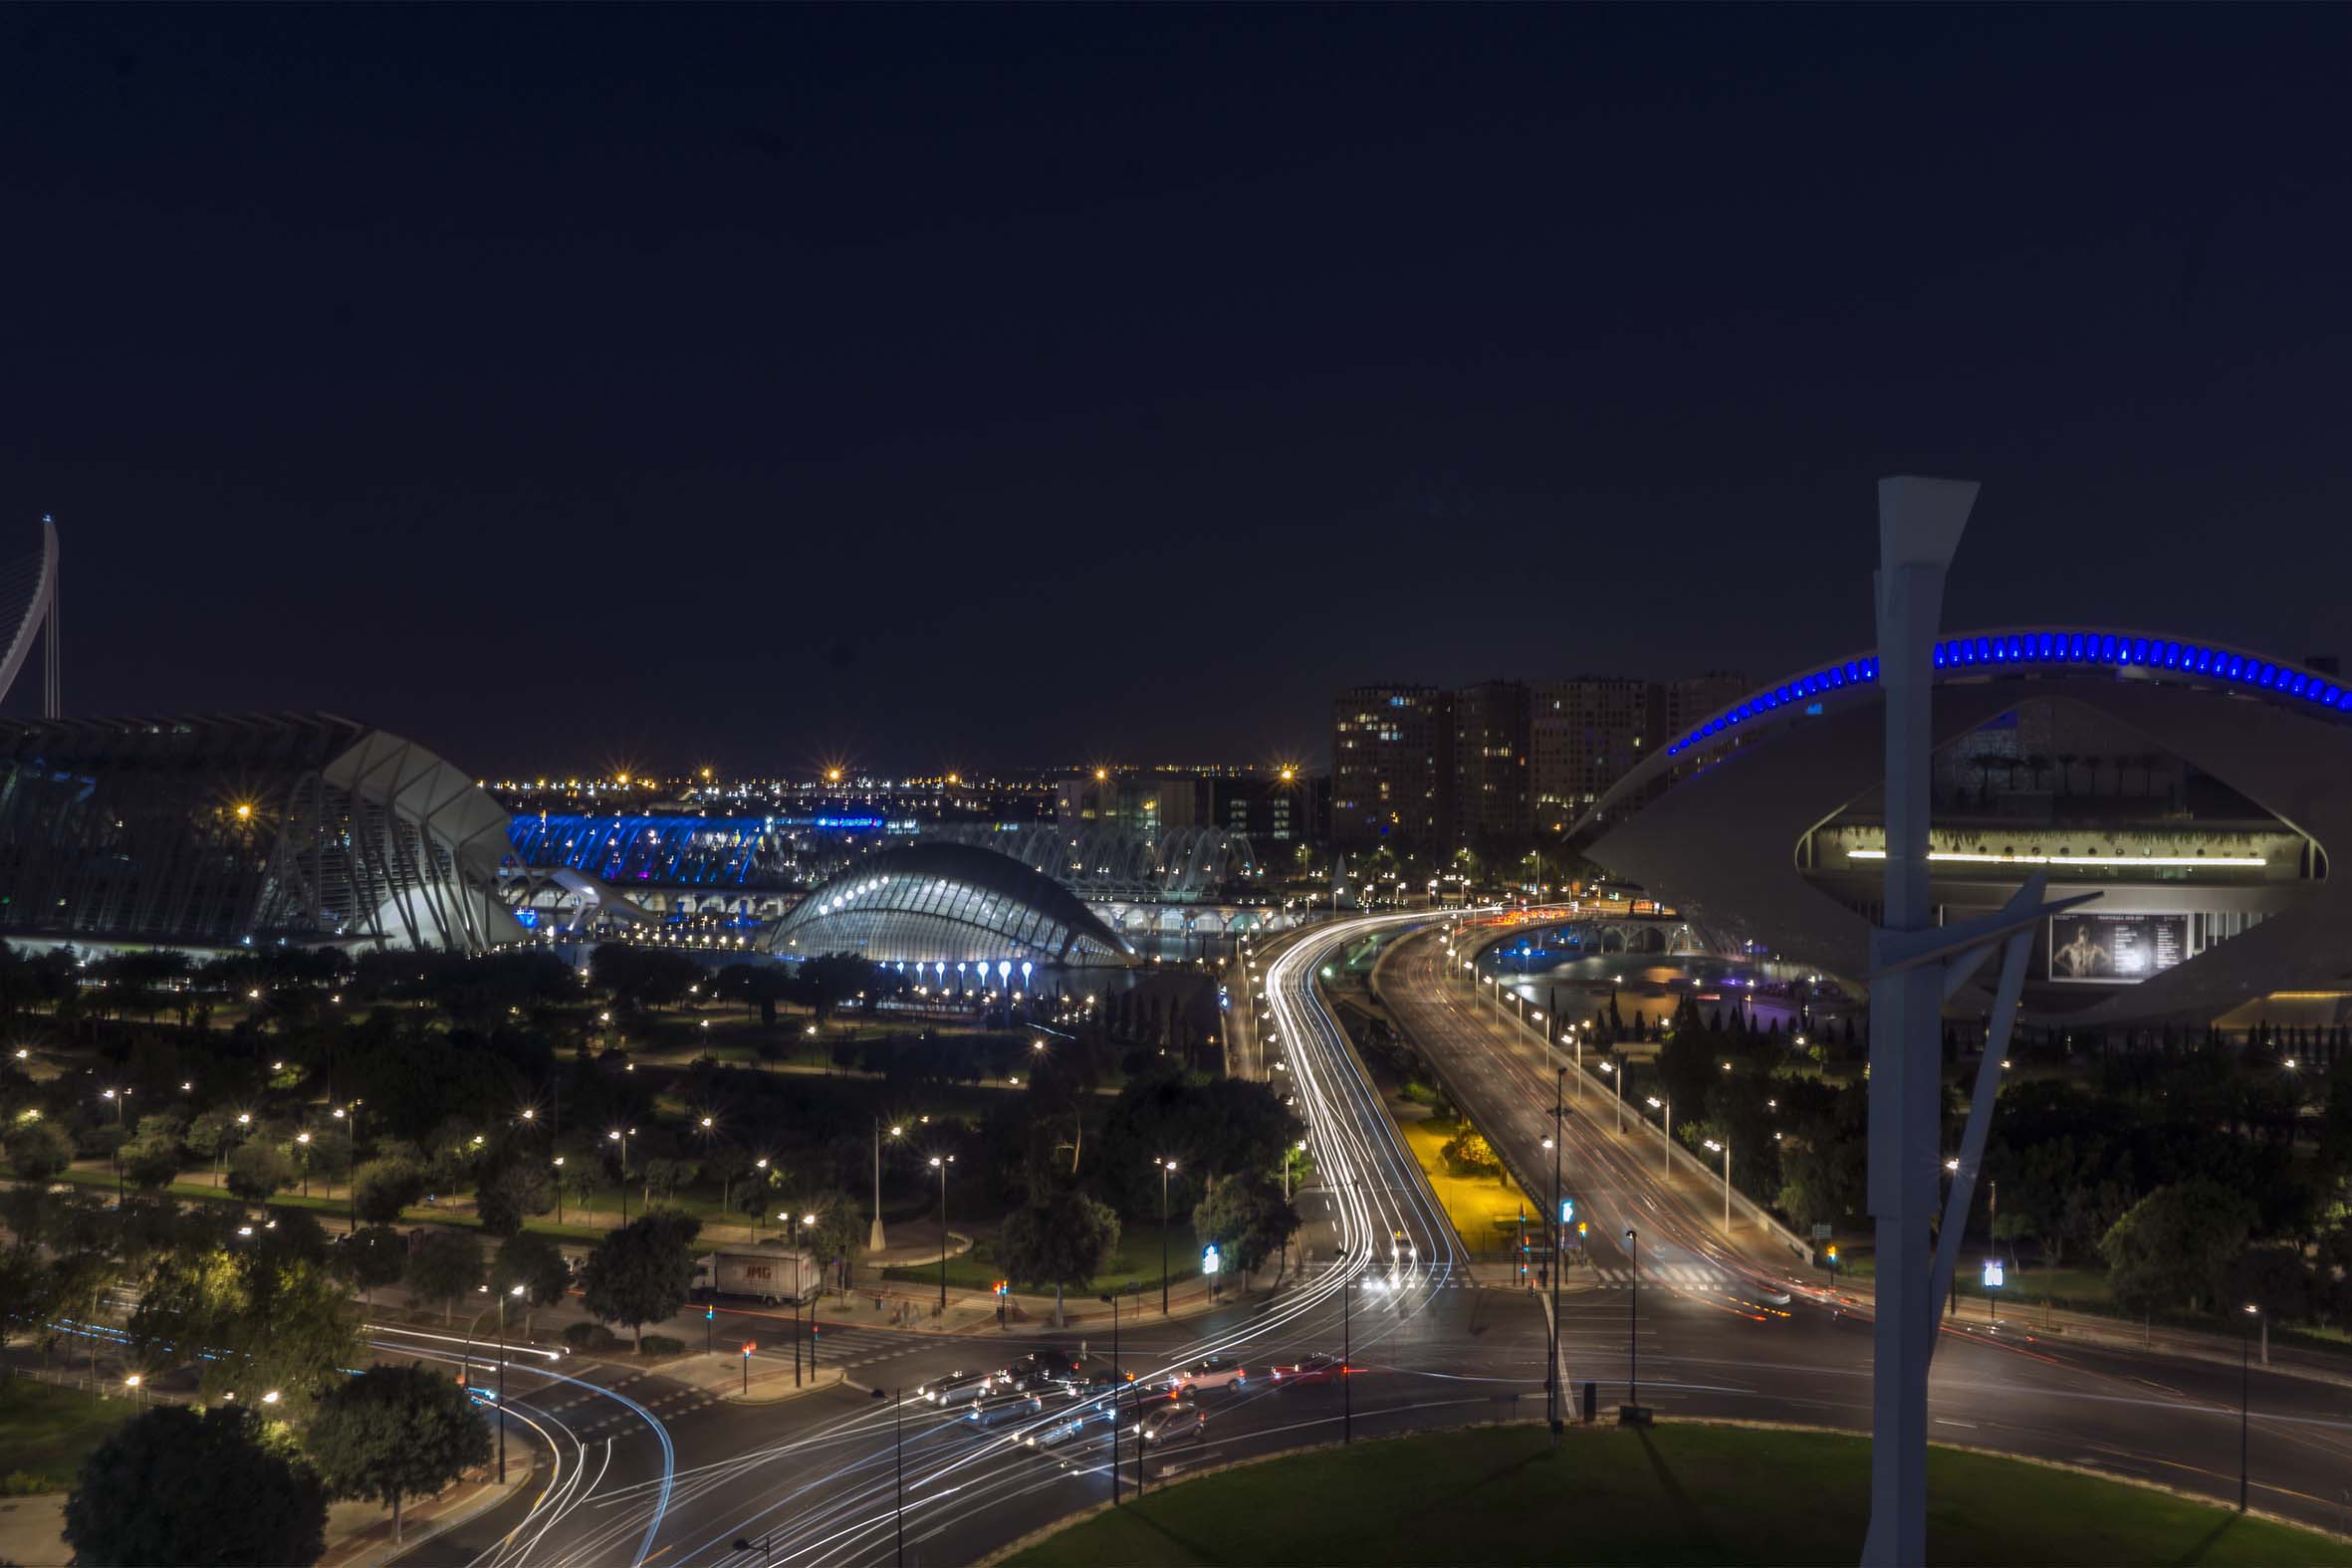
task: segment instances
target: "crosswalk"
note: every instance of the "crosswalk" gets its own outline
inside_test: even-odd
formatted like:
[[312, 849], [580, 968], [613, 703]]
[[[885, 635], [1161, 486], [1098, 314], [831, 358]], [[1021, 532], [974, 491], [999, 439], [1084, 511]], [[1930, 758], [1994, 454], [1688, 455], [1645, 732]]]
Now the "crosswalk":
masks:
[[[1723, 1289], [1735, 1283], [1731, 1276], [1718, 1269], [1703, 1264], [1646, 1264], [1640, 1271], [1644, 1283], [1677, 1285], [1690, 1288]], [[1619, 1266], [1594, 1268], [1602, 1288], [1626, 1288], [1633, 1282], [1633, 1269]]]

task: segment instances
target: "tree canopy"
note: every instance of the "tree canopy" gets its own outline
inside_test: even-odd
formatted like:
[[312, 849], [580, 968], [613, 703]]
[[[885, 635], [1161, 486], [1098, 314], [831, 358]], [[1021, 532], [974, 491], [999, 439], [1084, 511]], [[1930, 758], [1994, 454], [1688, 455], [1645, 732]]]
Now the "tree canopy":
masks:
[[309, 1431], [311, 1452], [332, 1496], [372, 1500], [391, 1509], [398, 1540], [404, 1500], [434, 1494], [467, 1467], [488, 1461], [492, 1448], [489, 1430], [464, 1389], [449, 1379], [420, 1366], [376, 1366], [342, 1384], [323, 1401]]
[[222, 1404], [199, 1413], [173, 1405], [148, 1410], [108, 1437], [85, 1463], [67, 1497], [64, 1532], [80, 1563], [93, 1568], [142, 1568], [162, 1564], [310, 1565], [324, 1553], [328, 1494], [322, 1479], [304, 1459], [284, 1426], [265, 1422], [252, 1408]]
[[698, 1220], [678, 1212], [663, 1210], [648, 1214], [607, 1234], [590, 1253], [583, 1273], [583, 1302], [595, 1317], [631, 1327], [641, 1352], [643, 1324], [662, 1320], [682, 1309], [692, 1285], [693, 1262], [690, 1246], [701, 1226]]

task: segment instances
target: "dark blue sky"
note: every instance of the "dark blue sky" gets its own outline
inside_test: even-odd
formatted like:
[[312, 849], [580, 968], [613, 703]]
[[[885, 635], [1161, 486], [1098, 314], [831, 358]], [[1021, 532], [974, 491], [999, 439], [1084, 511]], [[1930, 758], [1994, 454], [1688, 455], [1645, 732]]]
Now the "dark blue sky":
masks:
[[0, 14], [0, 202], [8, 220], [0, 494], [26, 549], [44, 509], [66, 530], [69, 706], [80, 712], [326, 707], [408, 733], [477, 770], [799, 766], [830, 753], [902, 770], [1084, 757], [1254, 758], [1322, 750], [1330, 689], [1352, 679], [1788, 668], [1865, 642], [1874, 477], [1914, 470], [1986, 482], [1954, 587], [1953, 624], [2063, 617], [2232, 637], [2281, 654], [2342, 651], [2352, 496], [2344, 385], [2352, 354], [2352, 153], [2340, 98], [2352, 13], [2314, 8], [957, 9], [19, 9]]

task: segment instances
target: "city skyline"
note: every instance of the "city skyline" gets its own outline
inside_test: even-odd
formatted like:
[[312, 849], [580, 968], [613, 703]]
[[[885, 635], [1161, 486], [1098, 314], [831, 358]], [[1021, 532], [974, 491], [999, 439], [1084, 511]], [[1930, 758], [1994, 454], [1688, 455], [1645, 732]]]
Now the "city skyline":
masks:
[[2325, 423], [2347, 313], [2329, 268], [2352, 208], [2322, 109], [2347, 22], [2335, 12], [2258, 12], [2218, 37], [2192, 13], [1980, 12], [1685, 16], [1661, 11], [931, 17], [918, 52], [875, 10], [703, 13], [654, 27], [588, 12], [549, 32], [518, 14], [23, 11], [3, 115], [39, 156], [11, 172], [28, 276], [4, 465], [22, 524], [55, 512], [85, 588], [68, 646], [68, 712], [349, 711], [417, 736], [482, 774], [678, 757], [750, 774], [847, 754], [907, 772], [1058, 756], [1310, 756], [1330, 690], [1375, 677], [1461, 688], [1500, 672], [1777, 672], [1869, 641], [1867, 602], [1828, 561], [1862, 547], [1878, 473], [1966, 471], [1985, 480], [1978, 560], [1954, 578], [1954, 620], [2192, 626], [2290, 658], [2336, 651], [2344, 490]]

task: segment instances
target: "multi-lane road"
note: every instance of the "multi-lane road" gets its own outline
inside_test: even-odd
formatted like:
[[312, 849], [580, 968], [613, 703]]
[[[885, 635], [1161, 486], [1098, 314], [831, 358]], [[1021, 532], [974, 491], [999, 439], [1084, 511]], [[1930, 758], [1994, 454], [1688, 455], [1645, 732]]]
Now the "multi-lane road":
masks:
[[[1236, 971], [1236, 1003], [1261, 1010], [1254, 1051], [1309, 1128], [1316, 1174], [1296, 1198], [1305, 1221], [1287, 1283], [1187, 1319], [1129, 1310], [1120, 1328], [1120, 1364], [1144, 1383], [1210, 1353], [1236, 1357], [1254, 1374], [1235, 1391], [1202, 1396], [1210, 1418], [1204, 1442], [1149, 1456], [1143, 1480], [1153, 1486], [1203, 1465], [1312, 1442], [1542, 1411], [1547, 1323], [1534, 1292], [1473, 1287], [1460, 1246], [1314, 984], [1328, 956], [1377, 932], [1394, 943], [1381, 977], [1386, 1005], [1517, 1168], [1547, 1181], [1554, 1070], [1533, 1043], [1447, 980], [1426, 919], [1367, 916], [1282, 939]], [[523, 1494], [414, 1550], [413, 1561], [478, 1568], [745, 1568], [751, 1564], [962, 1564], [1113, 1493], [1110, 1421], [1049, 1450], [1027, 1445], [1037, 1421], [981, 1430], [914, 1396], [917, 1385], [958, 1368], [995, 1368], [1028, 1349], [1084, 1338], [1097, 1358], [1110, 1349], [1100, 1318], [1058, 1338], [987, 1332], [930, 1336], [870, 1327], [828, 1329], [824, 1356], [856, 1382], [770, 1406], [747, 1406], [644, 1372], [514, 1351], [507, 1360], [510, 1442], [534, 1450], [539, 1469]], [[1591, 1226], [1591, 1266], [1574, 1269], [1562, 1301], [1560, 1345], [1568, 1383], [1597, 1382], [1604, 1412], [1624, 1397], [1629, 1340], [1638, 1340], [1641, 1401], [1667, 1415], [1763, 1418], [1861, 1429], [1868, 1423], [1871, 1340], [1866, 1303], [1834, 1298], [1779, 1260], [1721, 1236], [1708, 1199], [1658, 1181], [1655, 1133], [1622, 1141], [1607, 1132], [1609, 1108], [1590, 1085], [1563, 1129], [1562, 1182]], [[1933, 1379], [1934, 1437], [2077, 1462], [2235, 1499], [2238, 1369], [2203, 1359], [2056, 1344], [2022, 1334], [1948, 1333]], [[2352, 1436], [2341, 1386], [2257, 1369], [2251, 1379], [2254, 1505], [2337, 1529], [2352, 1510]], [[1338, 1383], [1276, 1388], [1264, 1374], [1274, 1363], [1345, 1348], [1360, 1372]], [[415, 1333], [382, 1339], [387, 1352], [491, 1367], [479, 1347]], [[718, 1341], [775, 1334], [768, 1314], [720, 1312]], [[1137, 1449], [1119, 1439], [1119, 1488], [1132, 1494]], [[1639, 1232], [1639, 1289], [1621, 1235]]]
[[[1562, 1303], [1563, 1354], [1569, 1379], [1601, 1379], [1605, 1404], [1625, 1394], [1636, 1260], [1623, 1232], [1638, 1233], [1640, 1399], [1662, 1413], [1783, 1420], [1867, 1430], [1872, 1347], [1868, 1302], [1830, 1294], [1821, 1278], [1742, 1226], [1724, 1236], [1717, 1188], [1662, 1182], [1658, 1129], [1626, 1109], [1627, 1137], [1618, 1138], [1607, 1084], [1594, 1075], [1577, 1095], [1572, 1067], [1561, 1140], [1563, 1187], [1589, 1225], [1590, 1268], [1570, 1270], [1580, 1287]], [[2238, 1488], [2240, 1367], [2232, 1360], [2079, 1345], [2010, 1323], [1995, 1334], [1980, 1320], [1948, 1326], [1938, 1350], [1931, 1387], [1931, 1438], [2094, 1466], [2235, 1501]], [[1442, 933], [1431, 928], [1397, 942], [1380, 971], [1381, 995], [1393, 1017], [1436, 1067], [1454, 1096], [1518, 1171], [1548, 1177], [1557, 1068], [1569, 1064], [1488, 1000], [1487, 988], [1462, 985]], [[2344, 1383], [2254, 1366], [2249, 1378], [2251, 1505], [2339, 1531], [2352, 1516], [2352, 1390]]]
[[[513, 1352], [507, 1361], [511, 1441], [534, 1445], [541, 1466], [526, 1494], [416, 1548], [412, 1561], [489, 1568], [783, 1564], [963, 1563], [1112, 1493], [1111, 1421], [1047, 1451], [1026, 1444], [1039, 1420], [981, 1430], [912, 1395], [919, 1383], [959, 1368], [994, 1368], [1049, 1340], [1012, 1334], [920, 1335], [871, 1328], [827, 1332], [824, 1354], [858, 1383], [768, 1406], [742, 1406], [660, 1377]], [[1200, 1396], [1210, 1416], [1205, 1440], [1149, 1456], [1142, 1478], [1152, 1486], [1210, 1462], [1315, 1442], [1540, 1410], [1545, 1321], [1528, 1296], [1472, 1288], [1458, 1242], [1335, 1022], [1314, 998], [1314, 967], [1371, 923], [1344, 922], [1275, 943], [1248, 969], [1266, 1018], [1261, 1050], [1308, 1129], [1316, 1173], [1295, 1198], [1305, 1219], [1287, 1284], [1187, 1319], [1129, 1310], [1120, 1332], [1120, 1364], [1144, 1384], [1211, 1353], [1236, 1357], [1253, 1373], [1238, 1389]], [[1266, 1370], [1312, 1352], [1347, 1353], [1359, 1372], [1339, 1382], [1276, 1388]], [[450, 1360], [471, 1356], [479, 1384], [492, 1368], [480, 1345], [407, 1334], [382, 1341], [387, 1352]], [[719, 1313], [718, 1342], [774, 1331], [761, 1315]], [[1120, 1438], [1119, 1485], [1131, 1493], [1138, 1463], [1132, 1435]], [[1082, 1330], [1093, 1356], [1110, 1351], [1109, 1325], [1097, 1317]]]

